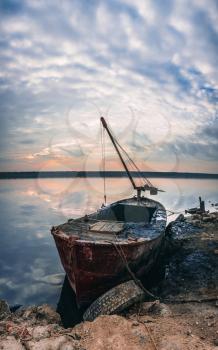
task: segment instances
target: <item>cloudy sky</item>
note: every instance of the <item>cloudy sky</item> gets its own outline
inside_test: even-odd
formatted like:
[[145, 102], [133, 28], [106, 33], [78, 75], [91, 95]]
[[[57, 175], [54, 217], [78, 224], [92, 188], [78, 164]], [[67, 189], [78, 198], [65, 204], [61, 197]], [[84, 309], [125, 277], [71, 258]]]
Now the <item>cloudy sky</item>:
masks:
[[[218, 121], [217, 107], [218, 99], [218, 73], [217, 68], [218, 46], [218, 4], [216, 0], [62, 0], [0, 0], [0, 48], [0, 148], [0, 171], [39, 170], [98, 170], [101, 166], [99, 115], [105, 115], [118, 139], [143, 170], [218, 172], [218, 153], [217, 149]], [[108, 169], [121, 169], [114, 153], [108, 142], [107, 147]]]

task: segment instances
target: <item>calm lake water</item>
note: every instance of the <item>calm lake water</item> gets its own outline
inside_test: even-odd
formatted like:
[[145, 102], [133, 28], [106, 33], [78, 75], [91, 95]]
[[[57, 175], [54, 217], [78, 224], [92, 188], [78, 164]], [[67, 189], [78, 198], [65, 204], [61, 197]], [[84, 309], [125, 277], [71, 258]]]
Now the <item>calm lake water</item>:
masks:
[[[0, 236], [0, 299], [7, 299], [11, 305], [18, 304], [24, 305], [46, 303], [55, 305], [59, 297], [63, 280], [64, 274], [54, 242], [50, 232], [51, 226], [62, 223], [70, 218], [74, 218], [93, 211], [101, 206], [103, 198], [103, 180], [90, 178], [54, 179], [0, 180], [0, 221], [1, 225]], [[153, 184], [166, 191], [154, 198], [163, 203], [168, 210], [181, 211], [187, 208], [197, 206], [199, 194], [205, 200], [207, 209], [213, 209], [210, 202], [218, 202], [218, 180], [201, 180], [161, 179], [151, 179]], [[126, 178], [107, 179], [107, 199], [108, 203], [131, 196], [133, 192]]]

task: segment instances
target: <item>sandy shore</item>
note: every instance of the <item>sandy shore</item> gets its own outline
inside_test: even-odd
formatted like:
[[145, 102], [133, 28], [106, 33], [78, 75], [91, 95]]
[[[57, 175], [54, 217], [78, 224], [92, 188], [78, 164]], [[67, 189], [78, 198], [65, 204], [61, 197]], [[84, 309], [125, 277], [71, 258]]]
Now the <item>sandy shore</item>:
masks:
[[50, 306], [46, 305], [21, 309], [11, 313], [6, 302], [0, 302], [0, 350], [7, 350], [13, 349], [44, 350], [56, 349], [65, 350], [140, 350], [144, 349], [153, 350], [175, 350], [214, 349], [218, 348], [218, 332], [217, 328], [218, 320], [217, 277], [217, 261], [218, 213], [203, 216], [195, 215], [186, 219], [182, 218], [174, 224], [169, 236], [165, 257], [167, 265], [166, 276], [154, 289], [162, 301], [149, 301], [133, 306], [128, 310], [119, 315], [110, 315], [100, 316], [92, 322], [83, 322], [73, 327], [63, 329], [60, 317]]

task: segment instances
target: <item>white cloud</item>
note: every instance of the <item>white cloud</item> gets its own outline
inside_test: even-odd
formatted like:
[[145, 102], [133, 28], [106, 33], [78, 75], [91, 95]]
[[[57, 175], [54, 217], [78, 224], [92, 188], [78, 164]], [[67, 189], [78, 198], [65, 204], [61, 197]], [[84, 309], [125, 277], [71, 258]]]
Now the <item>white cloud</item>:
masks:
[[[179, 136], [184, 136], [184, 143], [189, 136], [196, 134], [203, 123], [209, 123], [216, 111], [217, 95], [216, 35], [218, 31], [214, 1], [210, 0], [207, 6], [204, 1], [169, 1], [164, 2], [117, 0], [110, 3], [102, 0], [95, 3], [80, 1], [60, 3], [56, 1], [42, 2], [24, 1], [20, 10], [10, 14], [3, 13], [1, 27], [2, 38], [0, 43], [3, 47], [0, 57], [1, 69], [1, 91], [2, 118], [8, 121], [7, 129], [12, 133], [11, 146], [7, 144], [7, 152], [13, 154], [15, 148], [24, 154], [27, 148], [21, 148], [20, 141], [25, 139], [29, 129], [32, 134], [42, 128], [36, 136], [39, 149], [31, 148], [27, 154], [41, 154], [46, 151], [48, 140], [59, 135], [57, 145], [64, 143], [68, 132], [67, 112], [70, 108], [74, 111], [70, 118], [70, 123], [79, 133], [82, 129], [79, 120], [84, 120], [87, 128], [98, 129], [98, 108], [105, 110], [110, 106], [114, 107], [109, 114], [111, 122], [119, 132], [129, 120], [125, 110], [131, 105], [139, 122], [137, 131], [148, 136], [153, 143], [164, 138], [170, 127], [172, 144]], [[7, 134], [1, 136], [6, 140]], [[16, 134], [20, 127], [20, 133]]]

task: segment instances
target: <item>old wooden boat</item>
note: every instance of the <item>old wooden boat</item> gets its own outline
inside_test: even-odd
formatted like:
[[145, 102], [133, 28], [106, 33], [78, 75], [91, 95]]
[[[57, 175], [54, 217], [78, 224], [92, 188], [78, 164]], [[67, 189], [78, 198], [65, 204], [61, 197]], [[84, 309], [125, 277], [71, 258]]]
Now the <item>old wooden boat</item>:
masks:
[[150, 271], [156, 260], [165, 234], [166, 222], [166, 211], [163, 205], [156, 201], [141, 195], [142, 191], [148, 190], [151, 194], [155, 194], [159, 191], [147, 180], [142, 186], [137, 186], [125, 162], [121, 153], [122, 148], [116, 140], [103, 117], [101, 119], [103, 127], [107, 132], [114, 146], [132, 184], [137, 193], [134, 197], [120, 200], [109, 205], [104, 205], [96, 212], [77, 219], [71, 219], [67, 222], [58, 226], [52, 228], [51, 232], [55, 240], [62, 264], [64, 268], [71, 286], [75, 293], [78, 306], [80, 307], [88, 305], [105, 292], [119, 283], [129, 280], [131, 274], [137, 278], [140, 278]]

